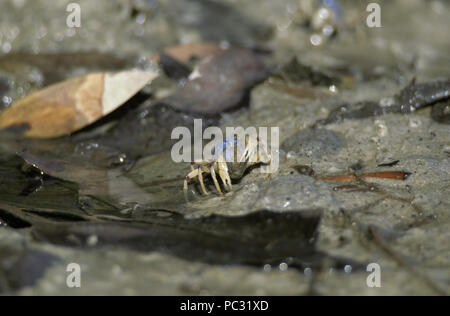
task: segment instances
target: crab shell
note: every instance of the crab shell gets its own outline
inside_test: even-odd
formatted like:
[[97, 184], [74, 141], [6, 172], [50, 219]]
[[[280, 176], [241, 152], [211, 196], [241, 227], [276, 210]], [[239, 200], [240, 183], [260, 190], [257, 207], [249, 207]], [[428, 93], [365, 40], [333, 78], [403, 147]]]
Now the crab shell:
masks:
[[236, 138], [229, 138], [229, 137], [224, 140], [222, 144], [218, 145], [215, 149], [215, 156], [220, 154], [224, 156], [224, 157], [227, 162], [228, 172], [231, 179], [236, 180], [241, 179], [245, 171], [249, 164], [248, 162], [238, 162], [238, 153], [242, 155], [245, 150], [245, 145], [240, 143]]
[[248, 162], [228, 162], [227, 164], [229, 175], [231, 179], [236, 180], [241, 179], [249, 164]]

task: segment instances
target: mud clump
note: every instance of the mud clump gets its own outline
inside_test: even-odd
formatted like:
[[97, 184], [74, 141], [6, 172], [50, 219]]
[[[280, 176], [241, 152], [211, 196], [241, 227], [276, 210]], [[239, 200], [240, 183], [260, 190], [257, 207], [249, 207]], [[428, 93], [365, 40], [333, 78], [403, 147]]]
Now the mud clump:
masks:
[[307, 130], [303, 130], [289, 137], [282, 143], [281, 147], [284, 151], [288, 152], [292, 151], [302, 156], [317, 158], [333, 153], [345, 146], [345, 138], [338, 133], [322, 129], [309, 129]]

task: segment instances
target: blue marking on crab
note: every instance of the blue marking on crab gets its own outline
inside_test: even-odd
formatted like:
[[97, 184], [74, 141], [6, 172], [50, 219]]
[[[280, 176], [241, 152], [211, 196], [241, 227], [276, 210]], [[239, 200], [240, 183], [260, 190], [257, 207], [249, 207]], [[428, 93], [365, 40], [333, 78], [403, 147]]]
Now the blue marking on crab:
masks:
[[242, 156], [245, 150], [245, 145], [238, 141], [238, 139], [233, 137], [226, 137], [221, 144], [217, 145], [214, 149], [213, 159], [217, 159], [218, 156], [222, 154], [226, 161], [229, 162], [234, 162], [234, 158], [235, 148], [237, 151], [238, 155], [238, 159]]

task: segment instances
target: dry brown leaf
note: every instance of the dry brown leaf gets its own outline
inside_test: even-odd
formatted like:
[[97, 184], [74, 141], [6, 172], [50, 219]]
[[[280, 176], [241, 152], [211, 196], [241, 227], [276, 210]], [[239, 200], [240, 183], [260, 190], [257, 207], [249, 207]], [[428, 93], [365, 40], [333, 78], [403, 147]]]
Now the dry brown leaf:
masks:
[[79, 130], [87, 126], [115, 110], [139, 91], [148, 83], [158, 76], [158, 72], [150, 71], [124, 71], [116, 73], [95, 73], [67, 80], [47, 87], [35, 92], [13, 104], [0, 115], [0, 130], [7, 129], [11, 131], [21, 132], [23, 136], [39, 138], [53, 138], [69, 134]]

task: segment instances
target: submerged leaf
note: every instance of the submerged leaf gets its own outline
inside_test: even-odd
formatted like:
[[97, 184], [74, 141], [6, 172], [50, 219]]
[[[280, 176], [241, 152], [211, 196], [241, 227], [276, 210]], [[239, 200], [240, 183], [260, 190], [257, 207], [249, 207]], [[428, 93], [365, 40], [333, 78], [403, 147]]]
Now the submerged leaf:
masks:
[[0, 115], [0, 130], [6, 130], [22, 133], [25, 137], [52, 138], [70, 134], [87, 126], [115, 110], [140, 90], [149, 82], [158, 76], [158, 72], [148, 71], [124, 71], [116, 73], [95, 73], [67, 80], [50, 86], [36, 92], [18, 101]]

